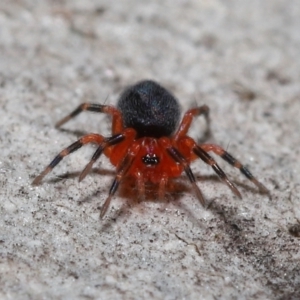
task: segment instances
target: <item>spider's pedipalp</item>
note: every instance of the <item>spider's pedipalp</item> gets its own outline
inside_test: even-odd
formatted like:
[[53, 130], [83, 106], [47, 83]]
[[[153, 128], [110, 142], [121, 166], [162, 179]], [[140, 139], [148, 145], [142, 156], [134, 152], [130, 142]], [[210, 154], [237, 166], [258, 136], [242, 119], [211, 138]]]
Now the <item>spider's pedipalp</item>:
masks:
[[165, 192], [166, 186], [168, 182], [168, 178], [166, 174], [162, 174], [161, 179], [159, 183], [158, 198], [159, 200], [163, 200], [164, 196], [165, 196]]
[[203, 149], [200, 146], [196, 145], [193, 149], [194, 153], [207, 164], [210, 165], [222, 181], [225, 182], [235, 195], [241, 199], [242, 197], [240, 193], [236, 187], [228, 178], [224, 172], [218, 165], [214, 159]]
[[211, 144], [201, 144], [199, 147], [206, 151], [211, 151], [222, 158], [223, 159], [228, 163], [234, 167], [240, 170], [240, 171], [245, 177], [251, 181], [259, 188], [260, 192], [268, 194], [269, 192], [267, 188], [255, 178], [249, 170], [223, 148], [217, 145]]
[[66, 148], [59, 153], [51, 162], [42, 173], [35, 178], [32, 183], [34, 185], [38, 185], [45, 176], [50, 172], [51, 172], [54, 167], [66, 156], [77, 150], [83, 146], [84, 145], [90, 143], [100, 144], [104, 139], [104, 137], [100, 135], [96, 134], [89, 134], [84, 136], [77, 141]]
[[105, 149], [106, 148], [110, 146], [115, 145], [123, 141], [125, 137], [124, 138], [124, 134], [117, 134], [109, 138], [104, 139], [103, 141], [97, 149], [92, 158], [81, 173], [79, 177], [79, 182], [83, 180], [89, 172], [91, 169], [96, 160], [99, 158]]
[[144, 201], [145, 199], [145, 180], [143, 174], [141, 172], [137, 172], [136, 174], [135, 172], [137, 187], [138, 191], [138, 195], [139, 201]]

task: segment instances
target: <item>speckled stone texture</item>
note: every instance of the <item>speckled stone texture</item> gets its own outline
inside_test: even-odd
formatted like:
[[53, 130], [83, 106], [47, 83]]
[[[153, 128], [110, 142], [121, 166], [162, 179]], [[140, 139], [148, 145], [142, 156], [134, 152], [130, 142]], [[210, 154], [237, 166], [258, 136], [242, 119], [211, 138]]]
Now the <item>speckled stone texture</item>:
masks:
[[[28, 0], [2, 0], [0, 4], [0, 245], [0, 299], [300, 299], [300, 168], [299, 164], [300, 130], [300, 2], [296, 0], [234, 1], [211, 0], [119, 1], [66, 0], [62, 1]], [[114, 175], [114, 169], [103, 156], [90, 174], [79, 184], [77, 178], [96, 148], [88, 145], [63, 160], [39, 187], [30, 186], [32, 181], [60, 150], [77, 140], [80, 135], [91, 132], [100, 133], [106, 136], [110, 134], [110, 119], [100, 114], [84, 113], [63, 126], [62, 130], [54, 129], [54, 123], [85, 101], [100, 103], [115, 104], [123, 88], [142, 79], [156, 80], [177, 96], [184, 111], [196, 105], [207, 104], [211, 110], [211, 142], [221, 145], [247, 166], [270, 191], [271, 197], [258, 193], [257, 189], [235, 169], [216, 156], [219, 164], [241, 191], [244, 199], [238, 200], [209, 167], [199, 160], [192, 164], [197, 182], [210, 206], [206, 209], [202, 208], [184, 174], [169, 188], [165, 201], [157, 201], [155, 191], [149, 191], [146, 201], [137, 203], [134, 183], [125, 182], [104, 219], [99, 221], [99, 209], [106, 197]], [[189, 135], [200, 140], [205, 129], [203, 117], [194, 121]]]

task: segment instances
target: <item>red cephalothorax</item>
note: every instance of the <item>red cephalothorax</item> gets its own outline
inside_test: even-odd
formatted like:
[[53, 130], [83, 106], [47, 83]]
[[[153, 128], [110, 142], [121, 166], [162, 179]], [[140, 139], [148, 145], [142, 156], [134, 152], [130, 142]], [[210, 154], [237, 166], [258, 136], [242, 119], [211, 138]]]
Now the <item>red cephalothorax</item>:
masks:
[[109, 195], [102, 208], [100, 216], [104, 216], [109, 206], [112, 197], [115, 193], [124, 178], [130, 176], [134, 178], [138, 189], [139, 197], [143, 198], [145, 193], [144, 184], [149, 181], [158, 185], [158, 198], [164, 198], [165, 188], [169, 179], [179, 177], [184, 171], [203, 206], [205, 202], [194, 176], [190, 168], [190, 163], [195, 159], [199, 158], [212, 167], [222, 181], [226, 183], [236, 196], [241, 198], [241, 194], [218, 165], [208, 152], [213, 152], [218, 155], [231, 165], [237, 168], [263, 192], [268, 193], [267, 189], [252, 175], [250, 171], [220, 146], [212, 144], [198, 144], [186, 134], [195, 116], [204, 115], [208, 124], [208, 116], [209, 108], [205, 105], [188, 110], [184, 115], [179, 125], [180, 107], [175, 97], [168, 91], [154, 81], [145, 80], [127, 88], [120, 97], [117, 107], [99, 104], [83, 103], [75, 110], [55, 125], [59, 127], [83, 111], [89, 111], [106, 113], [112, 116], [112, 136], [107, 138], [97, 134], [87, 134], [71, 145], [60, 152], [42, 173], [34, 179], [33, 184], [37, 185], [64, 157], [91, 142], [99, 146], [90, 161], [79, 176], [80, 182], [88, 174], [96, 160], [104, 153], [116, 168], [116, 176], [109, 191]]

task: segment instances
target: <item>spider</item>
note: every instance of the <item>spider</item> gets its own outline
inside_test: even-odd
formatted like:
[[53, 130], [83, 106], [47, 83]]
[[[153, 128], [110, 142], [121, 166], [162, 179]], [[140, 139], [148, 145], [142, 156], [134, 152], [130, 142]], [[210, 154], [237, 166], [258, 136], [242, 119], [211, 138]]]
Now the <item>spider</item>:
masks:
[[207, 152], [212, 152], [219, 156], [232, 166], [239, 169], [243, 175], [255, 184], [261, 192], [268, 193], [267, 188], [256, 179], [246, 167], [220, 146], [213, 144], [197, 144], [187, 133], [194, 117], [203, 115], [209, 124], [209, 109], [207, 105], [199, 106], [188, 110], [184, 115], [179, 125], [180, 113], [180, 107], [176, 98], [167, 90], [156, 82], [149, 80], [143, 80], [127, 88], [120, 96], [117, 107], [106, 105], [87, 103], [82, 104], [70, 114], [55, 124], [59, 127], [82, 112], [88, 111], [105, 113], [112, 116], [112, 136], [108, 137], [93, 133], [85, 135], [59, 153], [38, 177], [34, 178], [33, 185], [38, 185], [41, 181], [63, 158], [87, 144], [93, 143], [98, 146], [90, 161], [83, 170], [79, 177], [79, 181], [83, 180], [89, 172], [94, 164], [103, 153], [109, 158], [111, 163], [116, 167], [116, 175], [110, 188], [108, 196], [101, 209], [100, 218], [104, 216], [108, 209], [112, 198], [124, 178], [130, 176], [135, 179], [139, 197], [143, 198], [145, 194], [145, 182], [151, 182], [158, 185], [158, 195], [160, 199], [164, 197], [166, 185], [170, 179], [178, 177], [185, 172], [198, 198], [203, 206], [206, 204], [190, 166], [191, 162], [198, 158], [209, 164], [223, 182], [228, 186], [237, 197], [241, 198], [241, 194], [212, 157]]

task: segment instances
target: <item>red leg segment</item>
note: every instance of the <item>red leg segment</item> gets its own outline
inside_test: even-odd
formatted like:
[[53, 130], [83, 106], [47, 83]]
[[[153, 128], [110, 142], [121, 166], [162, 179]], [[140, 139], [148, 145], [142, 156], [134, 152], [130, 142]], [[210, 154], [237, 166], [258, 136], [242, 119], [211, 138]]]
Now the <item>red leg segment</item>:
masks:
[[58, 127], [62, 126], [65, 123], [79, 114], [84, 111], [88, 111], [104, 113], [108, 114], [112, 116], [112, 134], [114, 135], [123, 131], [123, 122], [122, 115], [120, 111], [114, 107], [106, 105], [97, 104], [89, 103], [84, 103], [80, 105], [74, 111], [62, 119], [58, 122], [57, 122], [55, 126]]
[[77, 141], [66, 148], [59, 153], [46, 168], [40, 175], [36, 177], [32, 183], [34, 185], [38, 185], [45, 176], [66, 156], [77, 150], [83, 146], [84, 145], [90, 143], [101, 144], [101, 143], [104, 139], [104, 137], [100, 135], [96, 134], [89, 134], [84, 136]]
[[168, 182], [168, 176], [166, 174], [162, 174], [161, 179], [159, 183], [159, 187], [158, 196], [159, 200], [163, 200], [165, 195], [165, 189]]
[[79, 181], [81, 181], [84, 179], [91, 169], [93, 165], [96, 161], [106, 149], [111, 146], [115, 145], [121, 142], [125, 139], [125, 134], [121, 133], [123, 134], [117, 134], [109, 138], [104, 139], [100, 145], [97, 149], [89, 163], [86, 166], [82, 172], [79, 177]]
[[203, 106], [198, 107], [188, 110], [185, 114], [182, 120], [178, 129], [173, 138], [176, 141], [178, 141], [178, 139], [183, 137], [186, 136], [192, 121], [195, 116], [198, 116], [203, 114], [206, 120], [207, 124], [208, 127], [209, 125], [209, 108], [207, 105], [203, 105]]
[[137, 180], [138, 196], [140, 201], [144, 201], [145, 197], [145, 183], [143, 175], [141, 172], [136, 172], [135, 174], [136, 182]]

